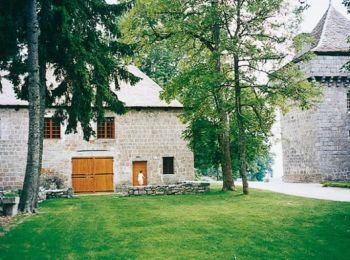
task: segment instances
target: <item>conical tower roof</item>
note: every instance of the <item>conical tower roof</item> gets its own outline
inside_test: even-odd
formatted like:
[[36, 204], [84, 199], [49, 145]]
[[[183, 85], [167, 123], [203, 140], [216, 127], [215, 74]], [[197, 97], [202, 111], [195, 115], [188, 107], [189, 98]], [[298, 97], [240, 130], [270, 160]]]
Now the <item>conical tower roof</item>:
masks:
[[339, 12], [331, 5], [321, 19], [312, 32], [312, 35], [316, 38], [314, 43], [309, 50], [320, 53], [341, 52], [350, 52], [350, 44], [348, 41], [350, 34], [350, 20], [344, 16]]

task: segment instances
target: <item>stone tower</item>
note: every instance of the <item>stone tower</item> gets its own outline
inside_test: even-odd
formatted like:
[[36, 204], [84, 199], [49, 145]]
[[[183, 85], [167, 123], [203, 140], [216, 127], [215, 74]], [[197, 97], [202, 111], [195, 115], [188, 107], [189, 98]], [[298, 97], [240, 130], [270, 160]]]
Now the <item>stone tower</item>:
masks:
[[332, 7], [331, 5], [312, 32], [315, 42], [305, 50], [312, 51], [316, 56], [312, 61], [305, 63], [299, 63], [309, 80], [315, 80], [321, 84], [323, 95], [321, 103], [309, 111], [302, 111], [296, 108], [281, 118], [284, 173], [283, 180], [287, 182], [319, 182], [323, 180], [350, 180], [350, 72], [342, 69], [344, 64], [350, 61], [350, 43], [346, 40], [350, 35], [350, 21]]

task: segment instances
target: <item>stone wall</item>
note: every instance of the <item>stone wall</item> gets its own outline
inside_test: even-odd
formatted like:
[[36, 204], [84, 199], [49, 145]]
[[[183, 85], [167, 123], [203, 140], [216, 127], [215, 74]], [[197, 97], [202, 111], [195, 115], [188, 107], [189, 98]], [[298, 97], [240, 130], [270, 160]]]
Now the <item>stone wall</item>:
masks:
[[337, 87], [324, 87], [324, 98], [318, 109], [318, 143], [316, 144], [318, 148], [320, 157], [320, 168], [323, 179], [330, 180], [350, 180], [350, 114], [347, 110], [347, 93], [350, 89], [343, 86]]
[[350, 114], [347, 110], [347, 93], [350, 89], [348, 86], [343, 83], [332, 81], [330, 77], [346, 76], [350, 77], [350, 73], [341, 71], [342, 66], [350, 59], [349, 56], [319, 56], [307, 64], [303, 64], [302, 68], [306, 73], [308, 77], [325, 77], [326, 82], [321, 85], [323, 96], [321, 101], [317, 106], [310, 110], [306, 111], [302, 111], [296, 108], [281, 118], [284, 173], [283, 180], [290, 182], [318, 182], [322, 180], [350, 180]]
[[350, 180], [350, 113], [347, 112], [347, 93], [350, 89], [343, 86], [338, 87], [332, 86], [322, 86], [323, 98], [321, 103], [311, 110], [307, 111], [302, 111], [298, 109], [294, 109], [283, 117], [281, 122], [282, 130], [282, 139], [283, 155], [284, 173], [283, 180], [290, 182], [319, 182], [323, 180]]
[[319, 55], [312, 59], [313, 60], [306, 62], [308, 63], [301, 63], [301, 68], [304, 72], [307, 78], [312, 77], [320, 76], [320, 77], [324, 76], [331, 77], [329, 76], [336, 77], [345, 76], [349, 76], [349, 72], [345, 70], [342, 69], [345, 64], [349, 61], [349, 56], [333, 56]]
[[317, 182], [322, 179], [320, 171], [319, 160], [319, 153], [317, 147], [317, 135], [318, 129], [316, 125], [317, 119], [317, 111], [314, 109], [307, 111], [302, 111], [296, 108], [281, 118], [282, 147], [283, 151], [283, 163], [284, 171], [283, 180], [289, 182]]
[[26, 109], [4, 109], [0, 108], [0, 189], [8, 190], [21, 188], [26, 164], [27, 145], [28, 127], [28, 114]]
[[[181, 181], [194, 179], [194, 169], [193, 154], [188, 147], [186, 142], [181, 137], [185, 126], [180, 121], [178, 117], [180, 110], [176, 109], [150, 109], [132, 109], [124, 115], [120, 116], [108, 112], [106, 116], [115, 116], [115, 139], [100, 139], [92, 138], [88, 141], [84, 141], [80, 129], [77, 134], [64, 135], [65, 125], [61, 126], [62, 139], [44, 141], [43, 166], [43, 171], [55, 172], [66, 177], [67, 186], [71, 186], [72, 158], [77, 157], [102, 157], [109, 156], [114, 158], [114, 185], [132, 185], [132, 161], [147, 161], [148, 171], [148, 184], [171, 184]], [[18, 110], [11, 108], [0, 108], [1, 131], [0, 142], [0, 189], [16, 189], [21, 188], [24, 175], [26, 160], [26, 148], [28, 123], [27, 110], [23, 108]], [[174, 156], [174, 165], [175, 175], [162, 175], [162, 157]], [[46, 116], [51, 116], [54, 111], [49, 109]]]
[[138, 187], [132, 186], [123, 186], [117, 187], [116, 191], [121, 194], [125, 196], [129, 196], [152, 195], [175, 195], [192, 194], [210, 192], [210, 183], [198, 182], [185, 182], [176, 184], [169, 185], [137, 186]]

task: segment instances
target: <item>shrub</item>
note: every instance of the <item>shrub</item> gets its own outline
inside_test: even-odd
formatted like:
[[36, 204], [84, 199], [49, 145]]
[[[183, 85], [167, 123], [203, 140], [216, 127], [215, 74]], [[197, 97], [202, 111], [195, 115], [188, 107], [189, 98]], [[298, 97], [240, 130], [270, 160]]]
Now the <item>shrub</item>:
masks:
[[325, 181], [323, 182], [322, 183], [323, 187], [335, 187], [346, 188], [350, 188], [350, 181]]
[[9, 192], [5, 192], [3, 196], [5, 197], [3, 198], [11, 198], [18, 197], [19, 196], [18, 192], [11, 191]]
[[56, 189], [61, 189], [65, 188], [66, 177], [63, 175], [52, 170], [43, 169], [43, 170], [40, 177], [40, 186], [47, 190]]

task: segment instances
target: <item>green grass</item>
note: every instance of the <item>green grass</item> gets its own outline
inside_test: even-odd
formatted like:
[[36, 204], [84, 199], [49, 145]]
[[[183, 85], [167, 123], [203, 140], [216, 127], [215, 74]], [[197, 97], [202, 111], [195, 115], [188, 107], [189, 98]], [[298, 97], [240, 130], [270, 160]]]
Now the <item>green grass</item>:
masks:
[[324, 187], [335, 187], [346, 188], [350, 188], [350, 181], [326, 181], [322, 183]]
[[4, 236], [0, 237], [0, 259], [299, 259], [349, 259], [350, 251], [350, 203], [334, 202], [301, 198], [262, 191], [252, 190], [250, 196], [244, 196], [239, 193], [225, 193], [214, 189], [210, 194], [148, 197], [118, 197], [114, 195], [102, 196], [88, 196], [66, 199], [49, 200], [41, 204], [40, 213], [31, 217], [27, 217], [14, 227]]

